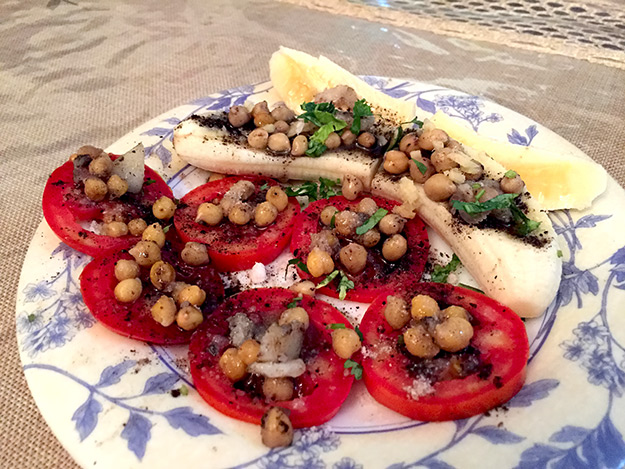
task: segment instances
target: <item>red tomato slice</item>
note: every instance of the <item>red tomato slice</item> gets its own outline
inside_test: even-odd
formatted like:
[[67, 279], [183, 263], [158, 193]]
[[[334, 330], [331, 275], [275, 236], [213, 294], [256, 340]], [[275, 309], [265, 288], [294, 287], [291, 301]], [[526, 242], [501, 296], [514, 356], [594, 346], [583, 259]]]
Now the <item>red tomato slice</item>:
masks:
[[216, 310], [193, 336], [189, 352], [191, 373], [197, 390], [207, 403], [219, 411], [238, 420], [259, 424], [262, 416], [270, 407], [275, 405], [289, 410], [291, 422], [295, 428], [308, 427], [322, 424], [334, 417], [349, 394], [354, 378], [344, 370], [344, 360], [338, 357], [331, 348], [331, 331], [326, 328], [328, 324], [342, 323], [351, 328], [346, 318], [335, 308], [324, 302], [305, 295], [297, 305], [304, 308], [310, 316], [310, 326], [306, 332], [301, 357], [306, 362], [306, 372], [294, 380], [297, 397], [289, 401], [267, 402], [258, 389], [251, 385], [245, 391], [240, 382], [234, 385], [219, 368], [219, 358], [230, 345], [228, 318], [237, 313], [245, 313], [256, 324], [269, 325], [277, 320], [286, 307], [297, 295], [289, 290], [278, 288], [269, 288], [245, 291], [227, 300]]
[[118, 212], [133, 218], [144, 218], [149, 224], [151, 220], [156, 221], [152, 214], [151, 207], [156, 200], [162, 196], [173, 198], [172, 191], [157, 173], [146, 166], [144, 181], [151, 179], [156, 182], [145, 185], [139, 194], [128, 193], [116, 200], [107, 200], [100, 202], [93, 202], [85, 196], [82, 187], [73, 182], [73, 163], [68, 161], [54, 171], [48, 180], [44, 190], [42, 204], [44, 216], [52, 231], [65, 243], [74, 249], [94, 257], [106, 252], [117, 251], [131, 246], [141, 239], [130, 235], [115, 238], [97, 234], [82, 227], [79, 222], [101, 221], [105, 211]]
[[474, 335], [470, 345], [479, 352], [480, 365], [478, 371], [465, 377], [434, 382], [434, 394], [424, 395], [415, 400], [409, 396], [409, 391], [417, 374], [408, 370], [421, 360], [411, 356], [397, 344], [401, 330], [393, 330], [386, 321], [384, 314], [386, 295], [382, 295], [369, 307], [362, 320], [360, 327], [367, 350], [362, 361], [364, 382], [371, 395], [384, 406], [413, 419], [427, 421], [439, 421], [465, 418], [482, 413], [508, 401], [520, 390], [524, 382], [529, 351], [529, 344], [524, 324], [516, 313], [480, 293], [446, 284], [430, 283], [419, 283], [404, 293], [394, 292], [410, 303], [410, 299], [417, 294], [428, 294], [441, 304], [463, 306], [473, 317]]
[[228, 189], [238, 181], [244, 179], [252, 181], [256, 186], [256, 192], [249, 200], [255, 204], [265, 201], [266, 190], [260, 190], [265, 183], [270, 187], [279, 184], [272, 179], [256, 177], [228, 177], [199, 186], [183, 197], [174, 217], [176, 227], [184, 242], [193, 241], [206, 244], [213, 265], [220, 271], [228, 272], [249, 269], [257, 262], [267, 264], [274, 260], [287, 246], [291, 237], [294, 217], [301, 211], [295, 198], [291, 197], [286, 208], [278, 214], [276, 221], [266, 228], [259, 228], [252, 222], [245, 225], [236, 225], [225, 219], [217, 226], [209, 226], [195, 222], [198, 207], [203, 203], [221, 199]]
[[[363, 272], [358, 275], [354, 276], [343, 270], [354, 283], [356, 288], [347, 291], [346, 300], [370, 303], [383, 291], [393, 291], [407, 283], [417, 281], [421, 278], [426, 263], [429, 250], [429, 241], [425, 225], [420, 218], [416, 217], [406, 223], [403, 233], [408, 243], [408, 251], [399, 261], [392, 263], [387, 262], [382, 256], [381, 251], [382, 240], [376, 247], [368, 250], [367, 266]], [[320, 213], [327, 206], [331, 205], [341, 210], [358, 205], [360, 199], [350, 201], [340, 195], [326, 199], [313, 202], [296, 218], [290, 249], [294, 256], [301, 259], [305, 263], [308, 255], [311, 250], [311, 234], [319, 232], [325, 227], [319, 220]], [[334, 279], [327, 287], [320, 288], [320, 293], [337, 298], [338, 294], [337, 289], [338, 279]], [[393, 201], [373, 197], [379, 207], [386, 209], [391, 213], [392, 208], [398, 204]], [[298, 268], [299, 275], [305, 279], [310, 279], [318, 283], [325, 277], [315, 278]], [[341, 269], [340, 261], [335, 260], [336, 269]], [[342, 245], [347, 242], [341, 240]]]
[[[114, 274], [115, 263], [120, 259], [133, 259], [125, 250], [117, 253], [95, 258], [85, 267], [80, 277], [80, 286], [84, 301], [94, 317], [104, 325], [118, 334], [135, 339], [163, 345], [189, 343], [193, 331], [182, 330], [175, 323], [168, 327], [164, 327], [152, 318], [151, 307], [162, 294], [151, 283], [149, 277], [149, 268], [142, 267], [140, 276], [143, 286], [143, 293], [134, 303], [121, 303], [114, 297], [114, 289], [118, 282]], [[212, 312], [224, 298], [224, 288], [220, 276], [210, 265], [194, 267], [183, 262], [176, 253], [166, 247], [161, 250], [162, 259], [174, 266], [176, 273], [176, 280], [199, 286], [207, 293], [207, 299], [201, 307], [205, 317]]]

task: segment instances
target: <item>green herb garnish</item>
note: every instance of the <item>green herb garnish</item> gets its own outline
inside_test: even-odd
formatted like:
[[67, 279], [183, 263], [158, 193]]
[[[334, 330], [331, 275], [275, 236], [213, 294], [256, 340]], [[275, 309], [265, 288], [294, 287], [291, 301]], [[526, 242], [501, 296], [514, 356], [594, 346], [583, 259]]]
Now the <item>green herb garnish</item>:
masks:
[[563, 253], [562, 250], [558, 250], [557, 252], [557, 256], [558, 258], [562, 258], [563, 257]]
[[386, 150], [387, 152], [399, 145], [399, 143], [403, 136], [403, 129], [400, 124], [396, 129], [392, 137]]
[[36, 318], [36, 315], [33, 313], [32, 313], [28, 315], [27, 318], [30, 323], [34, 322]]
[[354, 330], [356, 330], [355, 331], [359, 337], [361, 342], [364, 340], [364, 337], [358, 326], [356, 326]]
[[259, 189], [261, 191], [267, 190], [269, 186], [268, 183], [264, 183]]
[[473, 183], [471, 187], [475, 190], [480, 189], [482, 186], [478, 183]]
[[480, 198], [485, 194], [485, 189], [481, 189], [476, 195], [475, 198], [476, 202], [479, 202]]
[[329, 275], [325, 277], [325, 279], [320, 282], [316, 287], [316, 289], [319, 289], [324, 287], [328, 285], [332, 280], [338, 276], [339, 272], [339, 270], [334, 270], [334, 271], [329, 274]]
[[507, 178], [509, 178], [511, 179], [516, 177], [518, 173], [513, 170], [509, 170], [503, 175]]
[[355, 288], [354, 282], [350, 280], [344, 272], [340, 271], [341, 278], [337, 290], [339, 294], [339, 299], [344, 300], [347, 294], [347, 291]]
[[351, 373], [354, 377], [357, 381], [358, 380], [362, 379], [363, 370], [362, 365], [355, 361], [350, 359], [349, 359], [345, 361], [344, 366], [345, 369], [351, 369]]
[[288, 266], [294, 265], [299, 268], [303, 271], [307, 273], [309, 273], [309, 271], [305, 263], [299, 258], [294, 258], [289, 260], [287, 264], [287, 268], [285, 271], [285, 280], [288, 274]]
[[288, 187], [284, 189], [287, 196], [291, 197], [306, 196], [309, 202], [315, 201], [321, 199], [325, 199], [336, 195], [340, 195], [341, 191], [335, 187], [341, 184], [340, 179], [335, 180], [324, 178], [320, 178], [318, 184], [314, 182], [310, 181], [304, 183], [300, 186], [292, 187]]
[[189, 390], [187, 386], [184, 384], [180, 387], [179, 391], [181, 395], [186, 396], [189, 394]]
[[170, 224], [168, 225], [163, 228], [163, 231], [166, 235], [170, 229], [172, 225]]
[[417, 116], [410, 121], [406, 123], [411, 123], [416, 125], [420, 128], [422, 128], [423, 124], [423, 122], [419, 120], [418, 120]]
[[338, 213], [338, 209], [332, 216], [330, 222], [330, 227], [334, 229], [335, 227], [335, 222], [336, 214]]
[[327, 329], [335, 330], [340, 329], [346, 329], [346, 325], [342, 323], [332, 323], [327, 325]]
[[334, 180], [326, 178], [320, 177], [319, 180], [318, 199], [326, 199], [337, 195], [341, 195], [341, 189], [334, 188], [337, 186], [341, 186], [341, 180], [339, 179]]
[[388, 210], [382, 208], [378, 208], [374, 214], [370, 216], [368, 220], [360, 226], [356, 227], [356, 235], [362, 235], [368, 231], [376, 226], [382, 218], [388, 214]]
[[481, 290], [475, 287], [462, 283], [458, 283], [458, 286], [474, 291], [479, 293], [484, 294], [484, 291]]
[[370, 107], [363, 98], [355, 102], [353, 109], [353, 122], [350, 130], [354, 135], [358, 135], [360, 131], [361, 127], [361, 118], [363, 117], [372, 116], [373, 114]]
[[156, 183], [156, 180], [155, 180], [151, 178], [150, 178], [146, 180], [143, 185], [146, 186]]
[[511, 211], [515, 224], [515, 228], [517, 232], [520, 236], [526, 236], [530, 233], [535, 230], [540, 226], [540, 222], [535, 221], [530, 219], [523, 213], [519, 207], [515, 204], [510, 207]]
[[416, 158], [411, 158], [412, 160], [415, 164], [422, 175], [425, 175], [427, 171], [427, 166], [421, 162], [415, 159]]
[[310, 137], [308, 150], [306, 152], [306, 156], [318, 157], [327, 149], [325, 142], [330, 133], [341, 130], [347, 126], [346, 122], [335, 117], [336, 109], [332, 103], [319, 103], [310, 102], [300, 105], [305, 112], [298, 117], [319, 127], [315, 133]]
[[287, 304], [287, 309], [290, 309], [296, 307], [298, 304], [303, 298], [304, 297], [296, 297], [291, 302]]
[[431, 281], [438, 283], [446, 283], [448, 278], [449, 274], [455, 271], [461, 264], [459, 259], [455, 253], [449, 263], [444, 266], [434, 266], [431, 276]]

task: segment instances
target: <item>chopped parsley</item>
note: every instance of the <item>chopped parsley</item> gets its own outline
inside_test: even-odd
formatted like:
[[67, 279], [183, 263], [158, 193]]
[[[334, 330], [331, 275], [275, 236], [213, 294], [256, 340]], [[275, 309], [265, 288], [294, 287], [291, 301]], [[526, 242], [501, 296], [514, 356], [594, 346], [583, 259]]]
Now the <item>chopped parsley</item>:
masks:
[[146, 186], [156, 183], [156, 180], [155, 180], [151, 178], [150, 178], [146, 180], [143, 185]]
[[287, 309], [295, 308], [298, 304], [303, 298], [302, 296], [294, 298], [291, 302], [287, 304]]
[[484, 291], [481, 290], [475, 287], [462, 283], [458, 283], [458, 286], [474, 291], [479, 293], [484, 294]]
[[309, 140], [309, 146], [306, 155], [312, 157], [318, 157], [327, 150], [325, 142], [330, 133], [338, 131], [347, 127], [347, 123], [344, 121], [335, 117], [336, 109], [332, 103], [319, 103], [310, 102], [300, 105], [305, 112], [298, 117], [319, 127]]
[[557, 252], [557, 256], [558, 258], [562, 258], [563, 257], [563, 253], [562, 250], [558, 250]]
[[518, 173], [513, 170], [509, 170], [503, 175], [507, 178], [509, 178], [511, 179], [516, 177]]
[[329, 274], [329, 275], [325, 277], [325, 279], [320, 282], [316, 287], [317, 290], [326, 286], [339, 275], [339, 270], [334, 270], [334, 271]]
[[27, 318], [29, 323], [31, 323], [35, 321], [36, 319], [36, 315], [33, 313], [32, 313], [27, 316]]
[[326, 199], [333, 196], [340, 195], [341, 193], [340, 189], [336, 187], [341, 185], [340, 179], [333, 180], [331, 179], [321, 177], [318, 184], [314, 182], [310, 181], [304, 183], [300, 186], [285, 188], [285, 193], [291, 197], [306, 196], [309, 202], [315, 201], [321, 199]]
[[269, 186], [268, 183], [266, 183], [262, 185], [259, 189], [261, 191], [267, 190]]
[[349, 279], [345, 273], [339, 270], [334, 270], [321, 281], [316, 287], [317, 290], [324, 287], [331, 283], [336, 277], [340, 275], [339, 285], [338, 283], [337, 291], [339, 294], [339, 299], [344, 300], [347, 294], [347, 291], [355, 288], [354, 282]]
[[370, 216], [368, 220], [360, 226], [356, 227], [356, 235], [362, 235], [368, 231], [376, 226], [382, 218], [388, 214], [388, 210], [382, 208], [378, 208], [374, 214]]
[[460, 260], [455, 253], [449, 263], [444, 266], [434, 266], [431, 276], [431, 281], [439, 283], [446, 283], [448, 279], [449, 274], [455, 271], [461, 264]]
[[285, 271], [285, 280], [288, 274], [288, 267], [292, 265], [294, 265], [299, 268], [303, 271], [307, 273], [309, 273], [309, 271], [305, 263], [299, 258], [294, 258], [289, 260], [287, 264], [287, 268]]
[[364, 99], [357, 100], [353, 108], [353, 122], [350, 130], [354, 135], [358, 135], [360, 131], [361, 127], [361, 118], [363, 117], [372, 116], [373, 114], [370, 107]]
[[422, 175], [425, 175], [427, 171], [427, 166], [421, 162], [415, 159], [416, 158], [411, 158], [412, 160], [415, 164]]
[[525, 236], [535, 230], [540, 226], [540, 222], [529, 219], [515, 204], [510, 207], [511, 211], [515, 224], [515, 228], [517, 232], [521, 236]]
[[163, 228], [163, 231], [166, 235], [170, 229], [172, 225], [170, 224], [168, 225]]
[[334, 229], [335, 227], [335, 222], [336, 214], [338, 213], [338, 209], [336, 212], [334, 212], [331, 218], [330, 223], [330, 227]]
[[327, 325], [327, 329], [335, 330], [340, 329], [346, 329], [346, 325], [342, 323], [332, 323]]
[[355, 331], [359, 337], [361, 342], [364, 340], [364, 337], [358, 326], [356, 326], [354, 330], [356, 330]]
[[355, 361], [350, 359], [349, 359], [345, 361], [344, 366], [345, 369], [351, 369], [351, 373], [354, 377], [357, 381], [358, 380], [362, 379], [363, 370], [362, 365]]
[[393, 135], [386, 150], [387, 152], [399, 145], [399, 143], [403, 136], [403, 129], [400, 124], [396, 129]]

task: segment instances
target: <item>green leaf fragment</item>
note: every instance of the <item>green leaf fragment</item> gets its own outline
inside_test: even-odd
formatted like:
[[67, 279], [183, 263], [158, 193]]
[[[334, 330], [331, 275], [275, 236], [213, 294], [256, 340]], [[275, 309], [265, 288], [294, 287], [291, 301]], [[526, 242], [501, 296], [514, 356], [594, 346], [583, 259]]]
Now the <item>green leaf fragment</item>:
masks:
[[376, 226], [382, 218], [388, 214], [388, 210], [382, 208], [378, 208], [374, 214], [370, 216], [368, 220], [360, 226], [356, 227], [356, 235], [362, 235], [368, 231]]
[[364, 340], [364, 337], [358, 326], [356, 326], [355, 329], [355, 331], [359, 337], [361, 342]]
[[475, 287], [462, 283], [458, 283], [458, 286], [474, 291], [482, 294], [486, 294], [481, 290]]
[[563, 257], [563, 253], [562, 250], [558, 250], [557, 252], [557, 256], [558, 258], [562, 258]]
[[346, 329], [346, 325], [342, 323], [332, 323], [327, 325], [327, 329], [335, 330], [340, 329]]
[[325, 277], [325, 279], [320, 282], [316, 287], [317, 290], [326, 286], [335, 278], [339, 275], [339, 270], [334, 270], [334, 271], [329, 274], [329, 275]]
[[503, 175], [507, 178], [509, 178], [511, 179], [516, 177], [518, 173], [513, 170], [509, 170]]
[[33, 313], [32, 313], [28, 315], [27, 318], [30, 323], [34, 322], [36, 319], [36, 315]]
[[259, 189], [260, 191], [264, 191], [268, 189], [269, 186], [268, 183], [266, 183], [262, 185]]
[[189, 388], [184, 384], [180, 387], [179, 391], [181, 395], [186, 396], [189, 394]]
[[347, 294], [347, 291], [355, 288], [354, 282], [348, 278], [344, 272], [340, 271], [341, 278], [339, 282], [339, 285], [337, 290], [339, 294], [339, 299], [344, 300]]
[[146, 180], [143, 185], [146, 186], [156, 183], [156, 180], [155, 180], [151, 178], [150, 178]]
[[414, 162], [418, 169], [421, 173], [424, 176], [427, 171], [427, 166], [421, 162], [415, 159], [416, 158], [411, 158], [413, 162]]
[[358, 135], [360, 131], [361, 127], [361, 117], [372, 116], [373, 114], [370, 107], [364, 99], [356, 101], [353, 110], [353, 122], [350, 130], [354, 135]]
[[362, 379], [363, 370], [362, 365], [355, 361], [350, 359], [349, 359], [345, 361], [344, 366], [345, 369], [351, 369], [351, 373], [354, 377], [357, 381], [358, 380]]
[[432, 271], [431, 278], [432, 281], [438, 283], [446, 283], [448, 279], [449, 274], [455, 271], [461, 264], [460, 260], [455, 253], [449, 263], [444, 266], [435, 266]]
[[478, 203], [480, 199], [485, 193], [485, 189], [482, 189], [476, 194], [475, 199]]
[[293, 258], [288, 261], [286, 270], [285, 271], [285, 279], [287, 278], [288, 272], [288, 267], [292, 265], [294, 265], [299, 268], [303, 271], [307, 273], [309, 273], [309, 271], [305, 263], [299, 258]]

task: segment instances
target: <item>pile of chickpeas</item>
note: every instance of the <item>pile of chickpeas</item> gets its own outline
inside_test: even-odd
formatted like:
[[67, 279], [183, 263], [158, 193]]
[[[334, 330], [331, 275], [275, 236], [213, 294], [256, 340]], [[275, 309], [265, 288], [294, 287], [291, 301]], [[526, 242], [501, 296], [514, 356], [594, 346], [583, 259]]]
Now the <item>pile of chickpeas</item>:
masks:
[[435, 357], [442, 350], [449, 352], [457, 352], [469, 346], [474, 333], [473, 327], [470, 322], [471, 318], [467, 310], [463, 307], [454, 305], [441, 309], [437, 301], [432, 296], [419, 294], [413, 297], [410, 305], [401, 297], [391, 295], [387, 297], [387, 303], [384, 310], [384, 315], [387, 322], [393, 329], [398, 330], [403, 329], [403, 338], [406, 349], [413, 356], [426, 359]]
[[[254, 105], [250, 112], [245, 106], [232, 106], [228, 113], [228, 120], [233, 127], [243, 127], [252, 120], [256, 128], [249, 133], [247, 140], [250, 147], [257, 149], [268, 149], [276, 153], [287, 154], [294, 156], [303, 156], [308, 149], [309, 141], [306, 134], [313, 134], [316, 127], [310, 123], [305, 123], [301, 132], [302, 121], [297, 119], [294, 113], [282, 102], [276, 104], [271, 112], [265, 100]], [[346, 128], [341, 133], [331, 132], [323, 143], [330, 150], [336, 149], [342, 146], [350, 147], [356, 144], [367, 149], [372, 148], [376, 143], [377, 139], [372, 133], [364, 131], [356, 135]]]
[[255, 186], [251, 181], [240, 180], [231, 187], [224, 195], [219, 203], [202, 203], [198, 208], [195, 222], [213, 226], [219, 225], [226, 216], [231, 223], [238, 225], [245, 225], [253, 219], [255, 224], [259, 227], [266, 227], [274, 222], [280, 212], [284, 211], [288, 204], [288, 195], [278, 186], [273, 186], [268, 188], [265, 201], [254, 206], [248, 200], [255, 192]]

